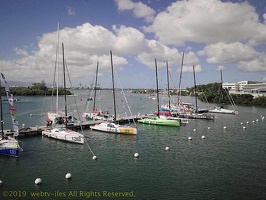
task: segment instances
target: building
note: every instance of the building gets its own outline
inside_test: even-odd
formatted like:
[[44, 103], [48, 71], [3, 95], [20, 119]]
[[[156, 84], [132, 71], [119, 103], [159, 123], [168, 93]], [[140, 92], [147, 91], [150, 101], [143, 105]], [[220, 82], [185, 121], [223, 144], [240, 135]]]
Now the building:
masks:
[[245, 93], [261, 93], [266, 92], [266, 83], [256, 83], [252, 84], [248, 84], [243, 87], [242, 90]]
[[230, 93], [241, 94], [245, 93], [250, 94], [251, 94], [254, 96], [258, 96], [265, 95], [266, 93], [266, 83], [257, 82], [247, 81], [241, 81], [237, 83], [223, 83], [222, 87], [228, 89]]

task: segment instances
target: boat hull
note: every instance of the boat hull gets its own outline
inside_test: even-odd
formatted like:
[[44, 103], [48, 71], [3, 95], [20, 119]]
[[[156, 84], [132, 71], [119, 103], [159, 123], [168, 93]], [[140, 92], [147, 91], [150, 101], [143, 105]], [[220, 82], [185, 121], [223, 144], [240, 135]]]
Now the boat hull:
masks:
[[84, 144], [84, 137], [83, 135], [79, 133], [68, 129], [62, 128], [56, 128], [49, 130], [49, 129], [42, 131], [42, 135], [45, 136], [55, 139], [67, 142], [75, 143], [80, 144]]
[[232, 110], [221, 108], [216, 108], [212, 110], [209, 110], [209, 112], [213, 113], [228, 114], [238, 114], [238, 111], [234, 110]]
[[20, 147], [18, 141], [13, 138], [7, 137], [9, 138], [0, 140], [0, 154], [7, 155], [13, 157], [18, 157], [19, 155], [19, 151]]
[[99, 131], [103, 132], [114, 133], [120, 134], [133, 135], [137, 134], [137, 129], [132, 127], [128, 127], [122, 126], [112, 123], [106, 123], [104, 122], [93, 126], [91, 126], [91, 130]]
[[138, 120], [139, 123], [148, 124], [154, 125], [169, 126], [174, 126], [179, 127], [180, 125], [180, 121], [176, 120], [170, 120], [158, 118], [146, 118]]

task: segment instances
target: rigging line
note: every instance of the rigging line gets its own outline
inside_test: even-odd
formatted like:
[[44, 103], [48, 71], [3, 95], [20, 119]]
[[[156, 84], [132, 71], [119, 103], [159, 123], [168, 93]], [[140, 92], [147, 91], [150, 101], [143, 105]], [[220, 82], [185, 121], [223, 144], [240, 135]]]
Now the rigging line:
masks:
[[[177, 93], [179, 94], [177, 95], [179, 104], [183, 107], [183, 106], [180, 96], [181, 93]], [[175, 90], [177, 90], [173, 80], [170, 72], [169, 71], [169, 75]], [[185, 113], [186, 115], [186, 109], [183, 109]]]
[[[45, 98], [44, 98], [43, 97], [43, 101], [41, 114], [45, 113], [44, 112], [44, 110]], [[45, 92], [45, 97], [47, 96], [47, 89]]]
[[[77, 114], [78, 112], [79, 123], [81, 130], [82, 135], [84, 136], [83, 130], [81, 123], [81, 120], [78, 109], [75, 96], [72, 97], [74, 97], [74, 101], [76, 106]], [[69, 71], [67, 65], [67, 63], [66, 65], [66, 69], [67, 73], [71, 88], [73, 88], [69, 73]], [[85, 136], [84, 139], [85, 143], [94, 157], [94, 155], [95, 155], [88, 143], [86, 139], [85, 141]], [[65, 60], [65, 64], [66, 62]]]
[[226, 92], [229, 100], [234, 109], [237, 110], [236, 104], [235, 103], [232, 97], [227, 89], [225, 89]]
[[[133, 116], [132, 112], [131, 111], [131, 110], [126, 97], [122, 86], [119, 78], [117, 72], [115, 68], [114, 70], [116, 75], [120, 86], [121, 87], [122, 93], [126, 102], [127, 106], [131, 116]], [[133, 122], [135, 126], [137, 126], [134, 118], [133, 117]]]
[[208, 109], [210, 106], [208, 100], [202, 87], [202, 85], [197, 85], [200, 87], [201, 91], [202, 93], [203, 91], [203, 96], [207, 104]]
[[[89, 110], [90, 102], [90, 100], [89, 102], [87, 98], [86, 103], [84, 107], [84, 110]], [[88, 98], [90, 98], [91, 97], [92, 89], [91, 87], [88, 94]], [[94, 77], [92, 82], [94, 82], [95, 77]], [[95, 101], [95, 98], [92, 100]]]

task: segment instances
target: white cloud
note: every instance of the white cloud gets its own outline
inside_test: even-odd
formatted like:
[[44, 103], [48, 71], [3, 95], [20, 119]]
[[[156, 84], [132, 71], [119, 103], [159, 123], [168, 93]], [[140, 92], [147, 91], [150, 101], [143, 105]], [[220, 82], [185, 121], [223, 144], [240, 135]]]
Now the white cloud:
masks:
[[[183, 68], [182, 72], [193, 72], [193, 66], [183, 66]], [[195, 73], [201, 72], [202, 70], [202, 69], [201, 65], [195, 65], [194, 67]]]
[[[141, 52], [137, 55], [136, 59], [140, 62], [151, 68], [155, 68], [155, 59], [156, 57], [157, 61], [158, 68], [162, 68], [166, 67], [166, 59], [168, 62], [170, 67], [177, 67], [181, 66], [182, 56], [182, 52], [180, 52], [175, 48], [170, 48], [155, 40], [146, 40], [146, 50], [142, 52]], [[185, 53], [184, 65], [189, 65], [198, 64], [199, 60], [195, 53], [194, 53], [190, 51]]]
[[220, 42], [221, 43], [212, 44], [208, 46], [206, 46], [203, 50], [198, 52], [198, 55], [203, 56], [208, 56], [207, 60], [209, 63], [216, 64], [221, 64], [236, 63], [240, 61], [248, 61], [253, 59], [257, 57], [260, 53], [256, 51], [251, 47], [245, 44], [239, 43], [241, 42], [230, 43], [228, 44]]
[[255, 59], [251, 61], [242, 61], [238, 63], [238, 67], [242, 70], [247, 72], [251, 72], [266, 71], [266, 59], [265, 57], [266, 55], [264, 54]]
[[159, 41], [167, 45], [171, 44], [179, 46], [183, 45], [188, 41], [199, 43], [204, 43], [209, 44], [221, 42], [228, 43], [232, 43], [238, 41], [250, 41], [251, 44], [256, 44], [266, 42], [266, 39], [262, 37], [265, 30], [265, 24], [260, 23], [255, 8], [250, 5], [246, 2], [237, 3], [227, 2], [223, 2], [219, 0], [189, 0], [176, 1], [164, 11], [158, 14], [151, 25], [144, 29], [149, 32], [154, 32]]
[[14, 50], [16, 54], [20, 55], [27, 56], [28, 54], [27, 50], [23, 49], [15, 48]]
[[222, 71], [226, 70], [226, 67], [222, 65], [219, 65], [216, 70], [218, 71]]
[[76, 15], [75, 11], [72, 7], [68, 6], [66, 6], [67, 11], [69, 16], [71, 16]]
[[[94, 26], [89, 23], [86, 23], [74, 28], [64, 28], [59, 31], [59, 36], [60, 40], [59, 49], [60, 52], [59, 57], [60, 66], [62, 66], [62, 42], [64, 43], [65, 57], [69, 71], [71, 77], [79, 77], [79, 78], [92, 76], [95, 72], [97, 61], [99, 61], [99, 65], [101, 72], [108, 70], [110, 72], [110, 49], [113, 53], [113, 63], [117, 70], [121, 70], [129, 64], [127, 58], [134, 58], [139, 62], [151, 68], [154, 68], [154, 59], [157, 58], [158, 62], [158, 67], [166, 67], [165, 63], [167, 59], [170, 67], [179, 67], [181, 64], [182, 54], [175, 48], [170, 48], [155, 40], [147, 40], [143, 33], [132, 27], [118, 26], [113, 26], [111, 31], [101, 26]], [[28, 54], [20, 49], [16, 49], [17, 53], [24, 54], [22, 58], [16, 60], [8, 61], [3, 65], [16, 77], [33, 81], [42, 79], [49, 80], [46, 82], [52, 82], [54, 68], [55, 64], [56, 52], [58, 41], [57, 31], [43, 34], [38, 41], [38, 45], [39, 49], [30, 54]], [[194, 64], [198, 64], [199, 60], [195, 53], [188, 50], [185, 54], [185, 59], [184, 64], [192, 66]], [[27, 74], [22, 72], [27, 71]]]
[[151, 22], [153, 19], [155, 12], [154, 10], [141, 2], [139, 2], [135, 3], [130, 0], [115, 0], [116, 4], [117, 2], [118, 10], [124, 11], [125, 10], [132, 10], [134, 17], [139, 18], [144, 18], [146, 22]]

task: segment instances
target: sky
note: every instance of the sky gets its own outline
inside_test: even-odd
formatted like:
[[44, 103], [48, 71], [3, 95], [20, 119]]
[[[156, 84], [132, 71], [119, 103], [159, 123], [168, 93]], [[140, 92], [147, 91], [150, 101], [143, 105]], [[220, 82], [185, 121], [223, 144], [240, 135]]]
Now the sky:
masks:
[[[181, 88], [192, 87], [194, 83], [193, 76], [193, 66], [195, 67], [197, 84], [204, 84], [220, 82], [220, 70], [223, 70], [223, 82], [236, 82], [244, 80], [266, 82], [266, 0], [142, 0], [4, 0], [0, 0], [0, 70], [5, 76], [7, 81], [20, 81], [32, 83], [44, 81], [48, 85], [53, 83], [57, 51], [58, 53], [58, 68], [62, 73], [62, 42], [64, 46], [64, 56], [72, 86], [89, 86], [95, 81], [97, 62], [99, 66], [98, 82], [101, 87], [112, 87], [110, 50], [112, 55], [115, 77], [115, 87], [132, 88], [156, 88], [155, 71], [155, 58], [157, 63], [158, 71], [159, 87], [164, 88], [167, 84], [167, 73], [166, 66], [168, 62], [171, 88], [178, 88], [181, 81]], [[183, 73], [180, 80], [181, 65]]]

